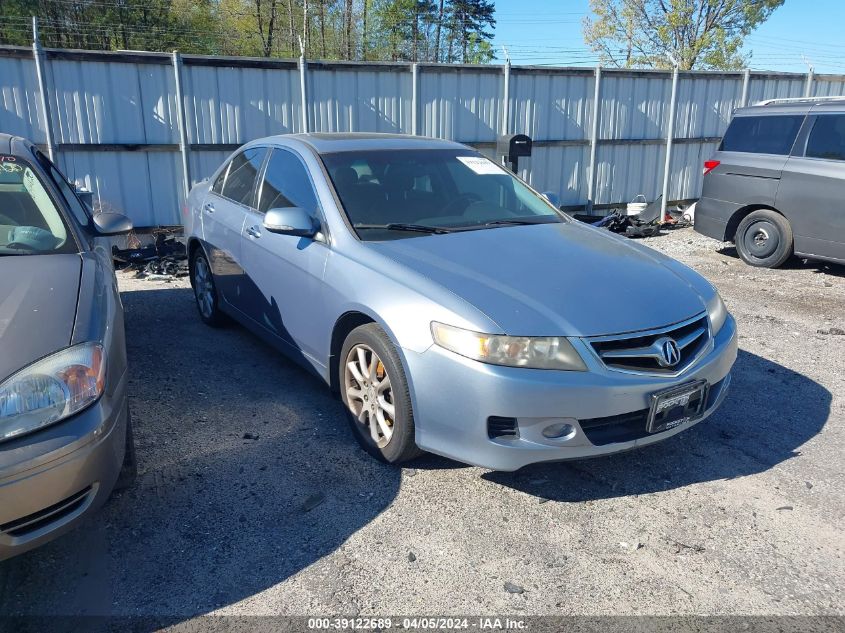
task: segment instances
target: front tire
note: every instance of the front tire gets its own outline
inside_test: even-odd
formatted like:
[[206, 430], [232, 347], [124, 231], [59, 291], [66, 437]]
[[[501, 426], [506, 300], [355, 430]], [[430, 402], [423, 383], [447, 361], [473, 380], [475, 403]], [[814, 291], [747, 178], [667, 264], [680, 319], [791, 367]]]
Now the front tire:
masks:
[[741, 221], [736, 233], [735, 240], [737, 251], [742, 260], [748, 264], [755, 267], [776, 268], [786, 262], [793, 253], [793, 235], [788, 220], [774, 210], [762, 209], [751, 213]]
[[205, 254], [201, 249], [197, 249], [192, 259], [190, 269], [190, 280], [194, 291], [197, 307], [202, 321], [211, 327], [220, 327], [228, 324], [228, 317], [220, 310], [217, 291], [210, 265]]
[[374, 322], [357, 328], [350, 333], [343, 345], [339, 359], [339, 370], [341, 397], [345, 406], [347, 417], [357, 441], [371, 454], [388, 463], [397, 464], [413, 459], [422, 453], [415, 443], [415, 428], [408, 384], [403, 367], [394, 346], [384, 331]]

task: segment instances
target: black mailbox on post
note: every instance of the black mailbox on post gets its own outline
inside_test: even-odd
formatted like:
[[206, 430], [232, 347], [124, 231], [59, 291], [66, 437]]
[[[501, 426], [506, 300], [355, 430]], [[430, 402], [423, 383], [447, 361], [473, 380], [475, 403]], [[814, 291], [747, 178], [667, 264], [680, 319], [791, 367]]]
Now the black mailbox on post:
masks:
[[530, 157], [532, 152], [532, 140], [529, 136], [522, 134], [514, 134], [512, 135], [502, 135], [498, 137], [497, 144], [497, 156], [504, 157], [511, 166], [512, 171], [517, 172], [518, 168], [518, 161], [520, 157]]

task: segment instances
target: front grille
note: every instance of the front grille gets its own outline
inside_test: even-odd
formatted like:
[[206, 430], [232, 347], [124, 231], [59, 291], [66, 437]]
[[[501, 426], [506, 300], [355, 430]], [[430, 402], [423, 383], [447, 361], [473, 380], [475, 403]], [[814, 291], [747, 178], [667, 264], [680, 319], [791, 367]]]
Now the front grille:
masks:
[[581, 428], [589, 441], [596, 446], [601, 446], [614, 443], [631, 441], [648, 436], [646, 428], [649, 410], [644, 409], [634, 412], [599, 418], [586, 419], [579, 421]]
[[86, 502], [92, 490], [91, 485], [83, 490], [51, 506], [37, 512], [0, 525], [0, 533], [15, 537], [24, 537], [52, 523], [57, 522], [79, 510]]
[[501, 437], [511, 437], [518, 438], [519, 434], [517, 422], [515, 418], [492, 416], [487, 419], [488, 438], [493, 439]]
[[[709, 341], [709, 331], [707, 317], [703, 316], [673, 327], [647, 333], [620, 337], [602, 337], [589, 340], [590, 344], [607, 368], [657, 374], [677, 373], [687, 367], [698, 357]], [[661, 347], [666, 338], [672, 339], [677, 345], [681, 357], [675, 364], [668, 366], [661, 362], [662, 358]]]

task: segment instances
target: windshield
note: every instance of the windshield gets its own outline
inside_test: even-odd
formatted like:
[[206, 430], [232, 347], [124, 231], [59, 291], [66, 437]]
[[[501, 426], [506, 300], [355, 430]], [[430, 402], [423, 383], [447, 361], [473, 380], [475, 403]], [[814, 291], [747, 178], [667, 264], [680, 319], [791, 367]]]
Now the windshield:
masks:
[[322, 157], [350, 223], [363, 240], [391, 239], [464, 230], [475, 230], [513, 225], [561, 222], [565, 220], [554, 207], [505, 169], [472, 150], [383, 150], [342, 152], [326, 154]]
[[55, 253], [69, 253], [77, 251], [75, 242], [65, 221], [37, 174], [28, 162], [17, 156], [0, 155], [0, 256]]

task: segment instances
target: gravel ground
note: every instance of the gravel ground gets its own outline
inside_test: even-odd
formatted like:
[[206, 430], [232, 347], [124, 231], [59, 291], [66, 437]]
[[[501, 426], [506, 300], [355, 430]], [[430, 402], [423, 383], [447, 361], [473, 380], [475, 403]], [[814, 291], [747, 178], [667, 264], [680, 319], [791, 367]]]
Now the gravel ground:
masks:
[[340, 405], [321, 384], [239, 327], [212, 331], [198, 321], [188, 283], [141, 282], [121, 273], [131, 367], [131, 408], [135, 422], [140, 475], [133, 489], [117, 495], [82, 528], [36, 551], [0, 564], [0, 614], [93, 614], [165, 616], [182, 623], [202, 614], [766, 614], [797, 615], [844, 614], [845, 563], [843, 559], [845, 394], [845, 267], [796, 263], [775, 271], [747, 268], [730, 249], [686, 229], [649, 239], [645, 243], [694, 267], [717, 285], [740, 325], [740, 352], [731, 393], [719, 413], [692, 429], [653, 447], [601, 459], [534, 466], [505, 475], [428, 456], [402, 470], [379, 464], [358, 449], [346, 425]]

